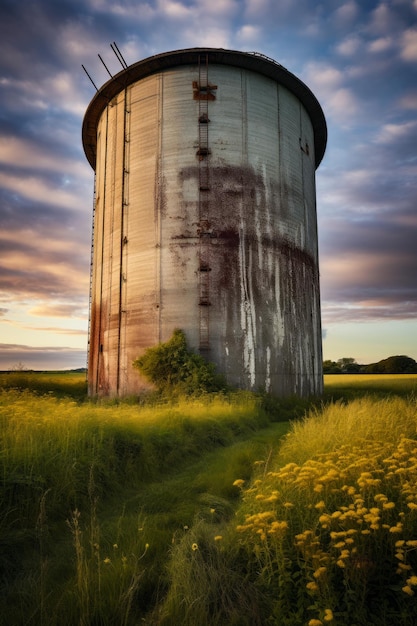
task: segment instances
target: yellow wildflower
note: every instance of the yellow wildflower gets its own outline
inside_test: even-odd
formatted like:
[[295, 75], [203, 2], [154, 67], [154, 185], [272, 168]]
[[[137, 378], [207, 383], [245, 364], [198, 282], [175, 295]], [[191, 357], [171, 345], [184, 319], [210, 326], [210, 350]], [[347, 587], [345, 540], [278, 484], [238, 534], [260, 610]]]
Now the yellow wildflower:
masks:
[[248, 525], [237, 525], [236, 527], [236, 531], [239, 532], [244, 532], [250, 528], [252, 526]]
[[414, 575], [407, 579], [407, 584], [413, 586], [417, 586], [417, 576], [415, 575]]
[[323, 626], [323, 624], [321, 620], [316, 619], [312, 619], [308, 622], [308, 626]]
[[398, 522], [396, 525], [396, 526], [390, 528], [389, 531], [391, 533], [399, 533], [403, 531], [403, 526], [401, 522]]
[[331, 516], [327, 514], [323, 514], [319, 517], [319, 521], [321, 525], [324, 529], [329, 527], [330, 522], [331, 520]]
[[220, 541], [224, 538], [220, 535], [216, 535], [214, 538], [214, 541]]
[[407, 594], [411, 596], [415, 595], [414, 594], [414, 592], [409, 585], [404, 585], [406, 586], [402, 587], [402, 591]]
[[324, 621], [326, 622], [330, 622], [333, 621], [333, 613], [331, 609], [325, 609], [324, 613], [325, 613], [324, 617]]
[[276, 494], [272, 494], [272, 495], [266, 498], [265, 501], [265, 502], [269, 503], [274, 502], [278, 500], [278, 496]]
[[110, 564], [111, 563], [111, 559], [108, 557], [106, 557], [103, 562], [106, 564]]
[[321, 567], [320, 567], [313, 573], [313, 577], [317, 579], [319, 579], [327, 570], [327, 568], [323, 566]]
[[192, 546], [191, 545], [193, 551], [199, 550], [198, 549], [198, 545], [197, 543], [193, 543]]
[[270, 528], [269, 533], [269, 534], [273, 534], [278, 533], [281, 531], [285, 531], [288, 527], [288, 523], [285, 521], [280, 521], [282, 522], [277, 521], [273, 521]]
[[239, 488], [241, 488], [245, 482], [246, 481], [242, 479], [238, 479], [233, 482], [233, 486], [235, 486]]
[[314, 591], [318, 591], [319, 588], [316, 582], [312, 581], [306, 584], [306, 588], [311, 591], [316, 592]]
[[408, 571], [411, 570], [411, 566], [409, 564], [405, 564], [401, 562], [399, 563], [398, 564], [398, 569], [397, 567], [396, 573], [400, 574], [404, 572], [404, 571]]

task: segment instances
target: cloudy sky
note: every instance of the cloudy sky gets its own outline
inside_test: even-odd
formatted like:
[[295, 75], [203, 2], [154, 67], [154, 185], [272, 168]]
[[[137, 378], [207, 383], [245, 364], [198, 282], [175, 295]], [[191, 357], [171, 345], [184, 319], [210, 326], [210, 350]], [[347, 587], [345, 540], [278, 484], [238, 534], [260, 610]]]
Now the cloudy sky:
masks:
[[93, 173], [84, 156], [81, 143], [82, 118], [95, 91], [80, 64], [84, 64], [98, 88], [109, 78], [97, 55], [101, 54], [112, 74], [122, 69], [109, 45], [115, 40], [128, 65], [157, 53], [181, 48], [205, 46], [260, 52], [276, 60], [308, 84], [319, 100], [327, 118], [329, 137], [327, 152], [317, 174], [317, 181], [324, 359], [353, 357], [360, 363], [374, 362], [397, 353], [417, 357], [417, 0], [147, 0], [1, 0], [0, 13], [0, 369], [8, 369], [19, 363], [34, 369], [66, 369], [86, 366], [91, 221], [93, 198]]

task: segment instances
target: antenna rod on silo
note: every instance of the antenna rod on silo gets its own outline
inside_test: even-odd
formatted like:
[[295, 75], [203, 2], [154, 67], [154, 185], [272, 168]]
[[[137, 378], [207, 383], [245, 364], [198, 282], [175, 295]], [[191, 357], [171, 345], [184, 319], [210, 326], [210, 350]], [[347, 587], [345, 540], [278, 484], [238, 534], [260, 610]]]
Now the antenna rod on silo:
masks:
[[128, 66], [125, 60], [116, 43], [117, 42], [113, 42], [113, 44], [110, 44], [110, 46], [122, 66], [123, 70], [128, 68]]
[[113, 78], [113, 77], [105, 63], [100, 54], [98, 54], [98, 56], [104, 67], [111, 78]]
[[81, 65], [86, 74], [96, 90], [97, 92], [98, 90], [98, 89], [90, 75], [83, 64]]

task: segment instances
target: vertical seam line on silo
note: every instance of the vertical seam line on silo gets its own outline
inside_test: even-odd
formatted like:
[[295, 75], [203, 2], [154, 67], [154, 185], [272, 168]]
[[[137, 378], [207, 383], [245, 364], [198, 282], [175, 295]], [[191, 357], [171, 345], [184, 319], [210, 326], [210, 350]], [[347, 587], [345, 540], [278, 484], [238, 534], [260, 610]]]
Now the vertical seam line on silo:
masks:
[[[306, 205], [305, 180], [305, 158], [308, 158], [308, 154], [304, 151], [304, 147], [300, 150], [301, 154], [301, 170], [302, 192], [304, 215], [304, 228], [303, 247], [306, 248], [306, 241], [308, 230], [309, 215], [308, 214], [308, 208]], [[301, 146], [303, 146], [304, 140], [304, 135], [302, 117], [302, 104], [303, 103], [299, 102], [299, 110]]]
[[130, 84], [126, 89], [126, 119], [124, 143], [126, 170], [126, 180], [124, 186], [122, 199], [124, 215], [124, 221], [123, 232], [121, 233], [122, 249], [122, 253], [125, 261], [124, 268], [122, 275], [123, 301], [125, 311], [123, 331], [124, 361], [123, 367], [124, 369], [124, 383], [126, 386], [128, 377], [127, 346], [126, 338], [129, 318], [129, 311], [127, 310], [128, 302], [129, 284], [128, 280], [129, 263], [129, 252], [130, 246], [128, 245], [129, 239], [130, 213], [130, 189], [131, 179], [130, 175], [131, 163], [131, 142], [130, 144], [131, 134], [132, 104], [132, 87]]
[[161, 213], [162, 209], [162, 200], [161, 196], [162, 192], [162, 153], [163, 131], [163, 109], [164, 77], [162, 71], [158, 76], [157, 111], [157, 119], [158, 123], [157, 130], [158, 134], [157, 143], [155, 186], [154, 198], [155, 208], [155, 291], [158, 308], [156, 318], [156, 343], [160, 343], [162, 339], [162, 335], [161, 331], [162, 325], [162, 264], [161, 260], [162, 250], [162, 217]]
[[[304, 224], [301, 224], [301, 229], [306, 226], [306, 212], [305, 201], [304, 178], [304, 152], [303, 141], [304, 141], [302, 124], [301, 109], [301, 103], [298, 99], [299, 117], [299, 136], [301, 137], [299, 155], [301, 163], [301, 190], [302, 198], [303, 220]], [[299, 383], [300, 387], [300, 394], [303, 396], [304, 384], [307, 373], [306, 368], [310, 369], [310, 364], [306, 362], [307, 360], [306, 347], [306, 343], [308, 344], [309, 333], [307, 332], [305, 336], [301, 335], [300, 340], [300, 366], [298, 370], [300, 373], [300, 379]], [[298, 272], [303, 273], [304, 285], [305, 283], [305, 271], [306, 269], [305, 264], [302, 260], [300, 263], [301, 267], [297, 270], [296, 277]], [[301, 230], [299, 230], [300, 236], [298, 246], [302, 249], [302, 243]]]
[[[247, 71], [241, 68], [241, 79], [242, 101], [242, 149], [241, 162], [244, 162], [247, 167], [248, 164], [248, 135], [247, 112]], [[242, 175], [242, 185], [243, 183], [243, 173]]]
[[107, 292], [108, 303], [107, 312], [107, 323], [106, 323], [108, 342], [108, 347], [107, 370], [106, 374], [108, 383], [110, 378], [110, 371], [113, 369], [111, 364], [113, 363], [114, 355], [113, 351], [114, 347], [110, 338], [112, 337], [111, 328], [113, 293], [113, 271], [114, 249], [114, 226], [115, 214], [114, 214], [116, 174], [117, 140], [117, 132], [118, 102], [116, 97], [116, 101], [112, 108], [114, 108], [112, 123], [113, 128], [112, 145], [110, 157], [111, 162], [110, 181], [110, 204], [109, 245], [109, 262]]
[[[98, 344], [98, 354], [96, 372], [96, 393], [98, 393], [99, 387], [99, 374], [101, 365], [101, 361], [103, 358], [100, 348], [101, 345], [104, 341], [102, 335], [103, 329], [102, 308], [104, 272], [103, 273], [104, 264], [104, 249], [105, 227], [106, 204], [107, 178], [108, 150], [108, 107], [107, 105], [105, 116], [105, 140], [104, 144], [105, 148], [104, 159], [103, 194], [102, 206], [101, 251], [100, 283], [100, 314], [99, 319]], [[100, 145], [104, 145], [102, 141]]]
[[[278, 153], [278, 171], [277, 175], [278, 185], [278, 203], [276, 219], [276, 226], [278, 233], [282, 232], [281, 226], [282, 204], [282, 162], [281, 119], [281, 86], [277, 81], [276, 85], [277, 93], [277, 131]], [[281, 303], [281, 290], [280, 281], [282, 274], [282, 269], [280, 265], [281, 256], [281, 252], [278, 246], [278, 253], [275, 261], [274, 274], [274, 285], [276, 309], [280, 314], [274, 313], [279, 318], [278, 325], [279, 333], [278, 344], [281, 351], [285, 338], [285, 322], [281, 321], [284, 319]], [[274, 354], [277, 360], [281, 358], [281, 354]], [[277, 339], [275, 338], [275, 345], [277, 345]], [[280, 385], [282, 389], [282, 381]], [[282, 368], [279, 369], [282, 373]]]
[[127, 97], [128, 91], [126, 86], [123, 95], [123, 137], [122, 160], [122, 181], [120, 197], [120, 230], [119, 253], [119, 301], [118, 312], [117, 349], [116, 392], [119, 396], [120, 388], [121, 358], [122, 358], [122, 324], [125, 332], [126, 315], [123, 316], [123, 296], [124, 250], [124, 245], [123, 241], [124, 235], [125, 218], [124, 214], [125, 208], [125, 195], [126, 179], [128, 176], [128, 171], [126, 165], [126, 135], [128, 110]]

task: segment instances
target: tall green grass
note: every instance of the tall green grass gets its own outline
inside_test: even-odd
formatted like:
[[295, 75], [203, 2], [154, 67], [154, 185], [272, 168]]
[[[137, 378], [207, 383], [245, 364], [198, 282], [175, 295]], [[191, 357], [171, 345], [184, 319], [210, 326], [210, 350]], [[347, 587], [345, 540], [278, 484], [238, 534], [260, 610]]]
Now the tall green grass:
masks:
[[292, 422], [290, 432], [280, 448], [280, 459], [284, 462], [293, 462], [302, 463], [321, 454], [330, 452], [346, 444], [353, 446], [359, 446], [362, 441], [372, 440], [397, 443], [402, 435], [408, 437], [416, 437], [416, 405], [413, 398], [403, 398], [399, 396], [389, 396], [377, 399], [367, 395], [347, 403], [341, 402], [331, 403], [318, 410], [312, 410], [304, 419]]
[[85, 399], [87, 394], [87, 388], [86, 373], [73, 371], [39, 372], [27, 370], [13, 370], [0, 372], [0, 388], [5, 389], [18, 389], [22, 390], [27, 389], [42, 394], [52, 394], [57, 397], [63, 397], [67, 396], [79, 400]]
[[383, 397], [395, 395], [406, 397], [411, 393], [417, 393], [417, 375], [415, 374], [349, 374], [339, 374], [335, 375], [329, 374], [324, 376], [324, 400], [329, 401], [340, 399], [349, 400], [371, 394], [375, 396]]
[[[417, 378], [382, 380], [377, 385], [358, 376], [346, 388], [325, 383], [329, 393], [322, 404], [240, 392], [164, 401], [157, 397], [92, 402], [86, 398], [84, 374], [12, 372], [0, 375], [1, 482], [0, 487], [0, 622], [16, 625], [136, 625], [142, 622], [152, 626], [239, 625], [319, 626], [319, 622], [339, 625], [414, 626], [417, 591], [416, 532], [416, 402], [406, 394]], [[300, 419], [310, 405], [309, 416]]]
[[[234, 472], [243, 472], [250, 478], [253, 456], [266, 448], [263, 432], [269, 428], [270, 422], [254, 394], [240, 393], [179, 401], [175, 404], [145, 405], [110, 401], [99, 404], [12, 388], [0, 391], [1, 467], [1, 571], [3, 610], [9, 624], [136, 624], [158, 600], [166, 586], [165, 563], [175, 533], [185, 533], [198, 510], [216, 507], [218, 515], [230, 516], [239, 492], [229, 484]], [[284, 431], [278, 424], [275, 429], [279, 434]]]

